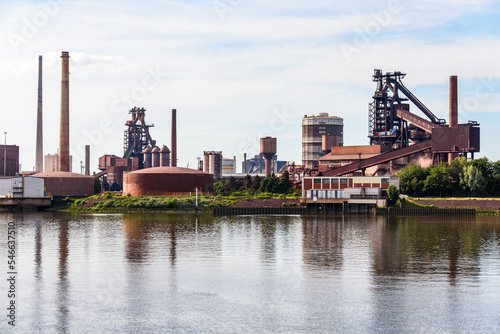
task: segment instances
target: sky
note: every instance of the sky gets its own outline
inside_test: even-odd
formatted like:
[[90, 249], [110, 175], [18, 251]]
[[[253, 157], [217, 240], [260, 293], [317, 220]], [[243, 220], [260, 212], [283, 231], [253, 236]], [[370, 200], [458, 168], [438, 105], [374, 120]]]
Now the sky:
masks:
[[[60, 102], [61, 50], [70, 52], [70, 152], [73, 156], [73, 171], [79, 173], [85, 145], [91, 145], [91, 171], [97, 171], [98, 158], [105, 154], [123, 155], [123, 126], [129, 118], [128, 110], [135, 106], [146, 108], [146, 121], [155, 125], [150, 131], [157, 144], [170, 146], [171, 109], [177, 108], [178, 166], [194, 168], [205, 150], [222, 151], [225, 158], [236, 157], [240, 173], [244, 151], [250, 156], [259, 153], [259, 138], [265, 136], [277, 137], [278, 160], [301, 162], [301, 121], [303, 116], [324, 112], [344, 118], [344, 145], [368, 145], [368, 107], [376, 87], [372, 77], [374, 68], [407, 73], [404, 84], [438, 117], [448, 119], [449, 76], [457, 74], [459, 90], [459, 123], [475, 120], [481, 124], [481, 151], [476, 157], [485, 156], [494, 161], [500, 160], [500, 150], [496, 148], [500, 126], [500, 68], [497, 64], [500, 53], [500, 2], [485, 0], [419, 0], [362, 1], [312, 0], [308, 1], [218, 0], [181, 1], [173, 0], [21, 0], [0, 2], [0, 100], [3, 106], [0, 131], [7, 132], [7, 144], [19, 145], [21, 170], [33, 170], [35, 162], [38, 56], [43, 55], [44, 154], [55, 154], [58, 147]], [[417, 108], [412, 111], [422, 116]]]

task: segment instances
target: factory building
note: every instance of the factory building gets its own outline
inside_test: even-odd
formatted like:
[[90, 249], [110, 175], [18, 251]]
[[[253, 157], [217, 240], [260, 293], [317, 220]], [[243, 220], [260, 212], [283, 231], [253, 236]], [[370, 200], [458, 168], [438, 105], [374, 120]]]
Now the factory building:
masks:
[[324, 155], [323, 148], [323, 142], [328, 141], [325, 146], [343, 146], [343, 119], [336, 116], [331, 116], [327, 113], [323, 112], [310, 116], [304, 115], [302, 122], [302, 162], [305, 168], [318, 168], [318, 159]]
[[[265, 174], [265, 159], [263, 155], [259, 154], [250, 159], [245, 158], [242, 164], [242, 173], [246, 175], [247, 174], [253, 175], [256, 174], [261, 174], [263, 177]], [[271, 172], [276, 173], [281, 170], [286, 163], [286, 161], [279, 161], [277, 158], [277, 154], [271, 158]]]
[[[45, 169], [41, 168], [46, 172], [55, 172], [59, 171], [59, 154], [53, 154], [55, 155], [48, 154], [44, 156], [45, 165]], [[72, 169], [72, 155], [70, 155], [69, 160], [69, 167], [71, 171]]]
[[38, 173], [31, 176], [44, 179], [46, 195], [51, 196], [60, 196], [58, 197], [74, 196], [79, 197], [90, 196], [94, 194], [94, 181], [93, 177], [70, 172], [46, 172], [42, 173]]
[[0, 197], [13, 198], [44, 198], [44, 181], [43, 179], [27, 176], [29, 177], [25, 177], [17, 176], [19, 177], [5, 178], [0, 178]]
[[[0, 145], [0, 176], [14, 176], [19, 173], [19, 147], [16, 145]], [[4, 161], [4, 157], [6, 158]]]
[[235, 174], [236, 172], [236, 158], [235, 155], [233, 159], [227, 158], [223, 158], [222, 161], [222, 174], [224, 175], [231, 174]]
[[215, 179], [223, 177], [222, 176], [222, 152], [220, 151], [204, 151], [203, 158], [203, 172], [211, 174], [213, 174]]
[[123, 174], [123, 193], [133, 196], [158, 196], [169, 195], [178, 196], [187, 195], [195, 192], [198, 188], [198, 193], [204, 195], [212, 195], [214, 178], [212, 174], [207, 173], [197, 170], [179, 167], [152, 167]]

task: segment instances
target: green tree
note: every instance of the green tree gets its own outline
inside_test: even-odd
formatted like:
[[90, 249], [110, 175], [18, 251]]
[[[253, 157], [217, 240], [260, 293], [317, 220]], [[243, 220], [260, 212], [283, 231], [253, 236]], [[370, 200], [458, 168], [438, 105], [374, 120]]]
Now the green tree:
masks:
[[252, 184], [252, 188], [255, 190], [259, 190], [259, 189], [261, 185], [262, 178], [257, 175], [256, 175], [253, 180]]
[[399, 196], [400, 194], [399, 189], [395, 188], [397, 187], [393, 185], [390, 185], [387, 190], [388, 201], [390, 204], [394, 204], [399, 200]]
[[442, 163], [437, 166], [431, 165], [428, 169], [428, 175], [425, 180], [423, 189], [425, 194], [431, 196], [437, 195], [441, 196], [450, 194], [452, 187], [451, 179], [449, 171], [449, 165], [446, 163]]
[[396, 175], [400, 177], [400, 189], [401, 193], [406, 194], [412, 196], [419, 196], [423, 194], [424, 183], [427, 177], [427, 173], [425, 169], [418, 165], [411, 163], [396, 174]]
[[463, 172], [460, 177], [460, 184], [463, 189], [470, 192], [472, 196], [473, 195], [481, 195], [485, 193], [485, 189], [486, 181], [482, 174], [481, 170], [478, 167], [471, 165], [464, 167]]
[[252, 177], [248, 174], [247, 174], [244, 179], [243, 182], [243, 188], [244, 190], [248, 190], [248, 189], [252, 188]]
[[227, 194], [226, 189], [226, 183], [224, 180], [220, 179], [214, 182], [214, 187], [213, 185], [215, 195], [219, 195], [223, 196]]

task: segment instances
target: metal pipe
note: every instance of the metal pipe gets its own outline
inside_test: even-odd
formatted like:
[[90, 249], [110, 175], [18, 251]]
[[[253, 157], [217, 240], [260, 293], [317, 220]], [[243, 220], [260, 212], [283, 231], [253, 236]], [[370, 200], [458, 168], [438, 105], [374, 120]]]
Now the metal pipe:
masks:
[[69, 104], [69, 52], [62, 52], [61, 57], [62, 60], [61, 65], [62, 76], [61, 79], [61, 100], [60, 123], [59, 157], [59, 171], [68, 172], [70, 171], [69, 160]]
[[39, 63], [38, 86], [38, 95], [37, 114], [37, 118], [36, 141], [36, 155], [35, 170], [38, 172], [43, 172], [43, 127], [42, 106], [43, 108], [42, 101], [42, 57], [40, 54], [39, 59]]
[[171, 166], [176, 168], [177, 164], [177, 146], [176, 125], [176, 109], [172, 109], [172, 114], [171, 135]]

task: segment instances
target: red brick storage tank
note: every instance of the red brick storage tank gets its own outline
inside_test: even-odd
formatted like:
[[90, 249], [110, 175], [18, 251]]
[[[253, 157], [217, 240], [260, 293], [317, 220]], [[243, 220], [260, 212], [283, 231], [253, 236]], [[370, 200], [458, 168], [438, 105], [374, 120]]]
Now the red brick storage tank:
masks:
[[94, 181], [93, 177], [70, 172], [46, 172], [42, 173], [37, 173], [32, 176], [42, 178], [45, 180], [45, 188], [48, 196], [60, 196], [79, 197], [90, 196], [94, 194]]
[[213, 195], [213, 174], [206, 173], [197, 170], [179, 167], [153, 167], [123, 174], [123, 195], [137, 196], [186, 195], [190, 193], [194, 193], [197, 187], [200, 194], [207, 195]]

